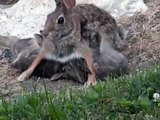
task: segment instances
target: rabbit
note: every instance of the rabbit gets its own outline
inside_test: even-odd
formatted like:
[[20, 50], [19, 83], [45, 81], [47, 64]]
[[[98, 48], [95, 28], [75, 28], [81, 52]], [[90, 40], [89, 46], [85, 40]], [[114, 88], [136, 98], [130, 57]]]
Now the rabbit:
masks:
[[[128, 62], [126, 58], [118, 51], [120, 51], [124, 48], [126, 44], [126, 40], [128, 32], [122, 25], [117, 25], [116, 21], [109, 13], [93, 4], [82, 4], [75, 6], [76, 1], [74, 0], [69, 0], [72, 7], [74, 5], [73, 10], [74, 14], [78, 15], [78, 17], [81, 27], [81, 41], [83, 41], [87, 42], [89, 46], [92, 50], [92, 52], [95, 64], [98, 64], [99, 68], [105, 68], [100, 70], [95, 71], [98, 78], [102, 78], [99, 73], [105, 73], [101, 71], [106, 71], [106, 74], [105, 74], [101, 76], [106, 76], [108, 72], [109, 73], [114, 73], [116, 70], [118, 75], [118, 72], [122, 74], [127, 72], [129, 70], [128, 66]], [[54, 28], [53, 29], [54, 26], [52, 21], [53, 15], [54, 17], [55, 12], [54, 12], [49, 15], [48, 20], [43, 34], [47, 34], [51, 32]], [[56, 7], [57, 5], [56, 11], [59, 11], [59, 9], [62, 9], [64, 0], [56, 0]], [[111, 57], [109, 59], [108, 55], [109, 56]]]
[[52, 21], [54, 24], [52, 29], [49, 33], [45, 34], [46, 29], [44, 29], [43, 40], [42, 49], [39, 53], [36, 58], [28, 69], [21, 74], [17, 80], [22, 81], [29, 77], [37, 66], [38, 66], [43, 59], [59, 61], [59, 62], [64, 63], [73, 59], [78, 58], [84, 58], [86, 61], [88, 67], [91, 72], [92, 73], [88, 75], [88, 79], [86, 83], [88, 85], [95, 84], [96, 82], [95, 73], [93, 67], [93, 59], [91, 50], [87, 43], [84, 41], [83, 43], [81, 40], [80, 27], [80, 23], [77, 15], [72, 12], [74, 5], [75, 4], [71, 2], [73, 1], [69, 1], [65, 0], [67, 1], [61, 3], [62, 8], [60, 10], [59, 6], [56, 11], [48, 16], [48, 18], [44, 27], [48, 29], [49, 26], [47, 26], [48, 22], [48, 20], [52, 19]]
[[31, 64], [32, 60], [36, 55], [36, 53], [37, 55], [39, 50], [40, 52], [41, 47], [40, 47], [42, 43], [42, 40], [40, 36], [41, 35], [35, 34], [35, 38], [29, 38], [21, 39], [17, 37], [13, 36], [0, 36], [0, 40], [1, 46], [6, 47], [8, 47], [10, 51], [11, 55], [10, 54], [11, 58], [11, 62], [9, 66], [9, 67], [18, 69], [19, 72], [26, 70], [29, 64]]
[[[36, 34], [35, 35], [34, 34], [35, 38], [31, 38], [19, 39], [17, 41], [13, 41], [16, 42], [11, 46], [10, 50], [11, 48], [11, 53], [13, 58], [12, 58], [13, 60], [11, 64], [10, 63], [10, 67], [15, 68], [17, 68], [22, 71], [26, 69], [27, 69], [28, 65], [31, 64], [32, 59], [36, 56], [41, 49], [42, 40], [43, 40], [40, 35]], [[25, 61], [25, 65], [24, 63]]]

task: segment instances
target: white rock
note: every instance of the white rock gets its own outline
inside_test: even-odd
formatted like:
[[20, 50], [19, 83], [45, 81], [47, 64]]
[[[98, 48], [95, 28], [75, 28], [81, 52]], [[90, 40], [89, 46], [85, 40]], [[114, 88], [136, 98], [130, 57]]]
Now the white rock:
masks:
[[158, 93], [154, 93], [153, 96], [155, 102], [156, 102], [160, 101], [160, 94]]
[[[19, 2], [10, 8], [8, 8], [2, 11], [2, 13], [0, 14], [4, 15], [0, 17], [1, 35], [13, 35], [17, 36], [21, 38], [30, 37], [32, 37], [34, 33], [39, 33], [39, 30], [43, 29], [44, 23], [46, 19], [47, 14], [51, 12], [55, 9], [55, 4], [54, 0], [47, 0], [39, 2], [39, 0], [20, 0]], [[4, 24], [5, 22], [5, 26]]]

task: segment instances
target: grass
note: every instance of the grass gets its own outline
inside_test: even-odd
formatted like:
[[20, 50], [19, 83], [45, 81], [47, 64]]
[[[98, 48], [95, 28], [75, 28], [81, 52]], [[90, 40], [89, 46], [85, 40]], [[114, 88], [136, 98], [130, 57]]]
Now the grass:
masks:
[[58, 93], [51, 93], [47, 90], [44, 94], [36, 91], [31, 93], [26, 93], [17, 97], [14, 101], [6, 101], [3, 97], [0, 103], [0, 120], [160, 120], [160, 102], [155, 102], [153, 98], [153, 93], [160, 93], [160, 67], [156, 66], [149, 70], [143, 71], [138, 71], [135, 74], [126, 76], [116, 79], [109, 78], [104, 82], [100, 82], [96, 85], [87, 89], [88, 88], [81, 89], [69, 88], [65, 87]]

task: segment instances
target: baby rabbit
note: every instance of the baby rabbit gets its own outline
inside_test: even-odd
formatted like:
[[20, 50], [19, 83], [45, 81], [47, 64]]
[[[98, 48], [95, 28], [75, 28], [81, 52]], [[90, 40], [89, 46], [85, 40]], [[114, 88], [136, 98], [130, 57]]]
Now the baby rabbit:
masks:
[[[13, 58], [11, 59], [13, 60], [11, 64], [9, 65], [13, 68], [16, 68], [21, 71], [19, 72], [26, 70], [29, 66], [35, 57], [39, 52], [41, 50], [41, 46], [43, 41], [40, 35], [36, 34], [34, 35], [35, 37], [33, 38], [19, 39], [15, 41], [14, 42], [14, 44], [10, 46], [11, 52]], [[10, 42], [14, 41], [13, 40], [11, 41]], [[6, 39], [5, 41], [7, 41]]]
[[41, 50], [42, 40], [41, 36], [37, 34], [36, 35], [35, 33], [34, 38], [30, 38], [20, 39], [18, 37], [12, 36], [0, 36], [0, 47], [6, 47], [10, 49], [8, 49], [10, 54], [11, 54], [10, 57], [11, 55], [10, 67], [18, 69], [19, 72], [21, 72], [27, 69], [32, 62], [35, 57], [39, 52]]

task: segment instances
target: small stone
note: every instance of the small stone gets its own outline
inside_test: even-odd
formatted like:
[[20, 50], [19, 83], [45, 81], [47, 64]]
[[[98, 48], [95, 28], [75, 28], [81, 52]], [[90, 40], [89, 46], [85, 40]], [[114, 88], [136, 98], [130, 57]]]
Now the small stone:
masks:
[[160, 101], [160, 97], [159, 93], [154, 93], [153, 96], [155, 102], [156, 102]]

